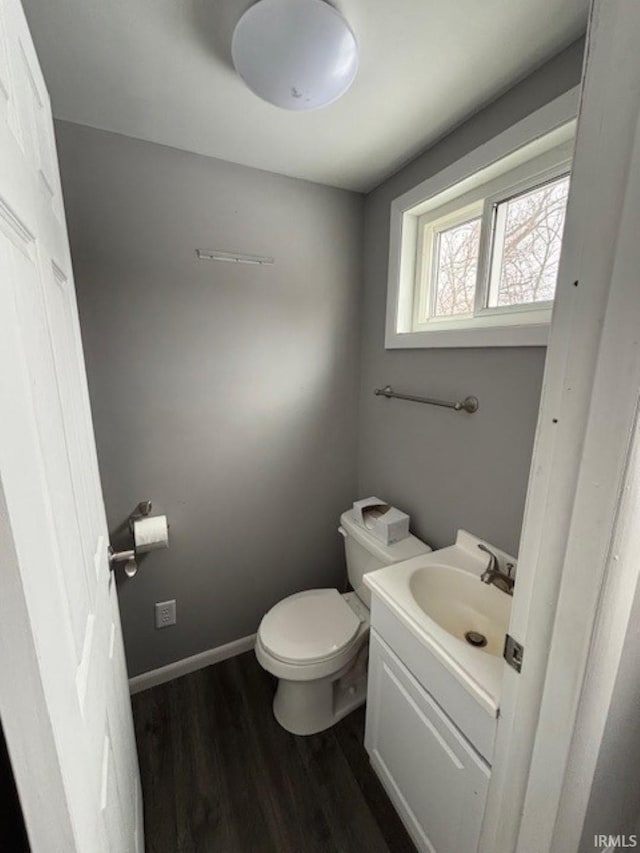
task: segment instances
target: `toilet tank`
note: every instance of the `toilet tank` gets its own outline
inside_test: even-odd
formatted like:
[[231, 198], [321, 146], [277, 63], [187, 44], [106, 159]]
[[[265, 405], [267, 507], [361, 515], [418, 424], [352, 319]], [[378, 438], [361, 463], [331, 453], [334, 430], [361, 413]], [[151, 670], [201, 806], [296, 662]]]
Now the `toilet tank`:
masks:
[[347, 510], [340, 517], [340, 532], [344, 538], [346, 559], [349, 582], [361, 600], [369, 607], [371, 603], [371, 593], [362, 580], [365, 574], [391, 564], [432, 551], [430, 547], [412, 535], [392, 545], [386, 545], [374, 536], [354, 519], [353, 510]]

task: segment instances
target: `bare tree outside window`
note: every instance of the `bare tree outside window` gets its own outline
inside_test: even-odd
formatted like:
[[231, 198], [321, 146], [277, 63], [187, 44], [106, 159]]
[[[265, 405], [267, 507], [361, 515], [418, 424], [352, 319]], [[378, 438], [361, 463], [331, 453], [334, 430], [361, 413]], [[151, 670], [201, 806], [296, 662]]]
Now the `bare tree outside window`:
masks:
[[[421, 289], [419, 308], [422, 315], [417, 324], [449, 320], [481, 322], [485, 326], [496, 324], [496, 316], [509, 314], [511, 324], [525, 323], [519, 311], [509, 310], [527, 305], [530, 322], [539, 322], [540, 313], [534, 316], [533, 309], [546, 312], [555, 295], [570, 179], [565, 173], [536, 184], [532, 175], [529, 185], [521, 183], [509, 189], [506, 181], [499, 196], [488, 192], [484, 198], [479, 193], [472, 201], [439, 217], [421, 216], [423, 258], [432, 258], [428, 267], [422, 266], [417, 284]], [[481, 247], [483, 259], [480, 267]]]
[[439, 232], [437, 239], [435, 274], [436, 289], [433, 310], [433, 315], [437, 317], [473, 314], [480, 239], [481, 218], [479, 217]]
[[494, 306], [507, 306], [554, 300], [569, 187], [569, 177], [564, 177], [555, 181], [499, 204], [496, 210], [496, 227], [494, 244], [499, 253], [493, 260], [495, 268], [490, 289], [490, 304]]

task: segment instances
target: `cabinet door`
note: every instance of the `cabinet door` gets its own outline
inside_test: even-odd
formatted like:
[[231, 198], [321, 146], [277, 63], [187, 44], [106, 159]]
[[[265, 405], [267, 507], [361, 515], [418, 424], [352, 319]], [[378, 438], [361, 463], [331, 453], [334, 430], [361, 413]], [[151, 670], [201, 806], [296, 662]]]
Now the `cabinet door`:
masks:
[[365, 744], [372, 763], [419, 849], [433, 853], [476, 853], [490, 772], [489, 767], [449, 720], [441, 709], [376, 633], [371, 632], [369, 678]]

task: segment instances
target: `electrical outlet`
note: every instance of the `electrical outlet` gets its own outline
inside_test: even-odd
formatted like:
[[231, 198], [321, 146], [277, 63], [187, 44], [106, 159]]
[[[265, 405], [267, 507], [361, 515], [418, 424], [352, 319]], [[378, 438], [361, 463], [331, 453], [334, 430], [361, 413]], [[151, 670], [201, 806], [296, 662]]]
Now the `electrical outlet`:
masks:
[[157, 602], [155, 605], [155, 628], [160, 629], [176, 624], [176, 599], [163, 602]]

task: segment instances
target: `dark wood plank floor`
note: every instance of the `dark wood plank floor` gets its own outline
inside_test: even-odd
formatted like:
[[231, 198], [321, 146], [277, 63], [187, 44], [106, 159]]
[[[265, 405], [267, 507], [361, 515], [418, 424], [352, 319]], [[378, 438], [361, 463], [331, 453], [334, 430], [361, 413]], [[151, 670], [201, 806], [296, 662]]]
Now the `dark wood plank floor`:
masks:
[[415, 853], [415, 849], [372, 769], [363, 746], [364, 710], [359, 709], [328, 731], [306, 738], [290, 735], [276, 723], [271, 710], [275, 681], [261, 669], [251, 652], [133, 696], [133, 706], [145, 804], [145, 827], [148, 853], [334, 853]]

